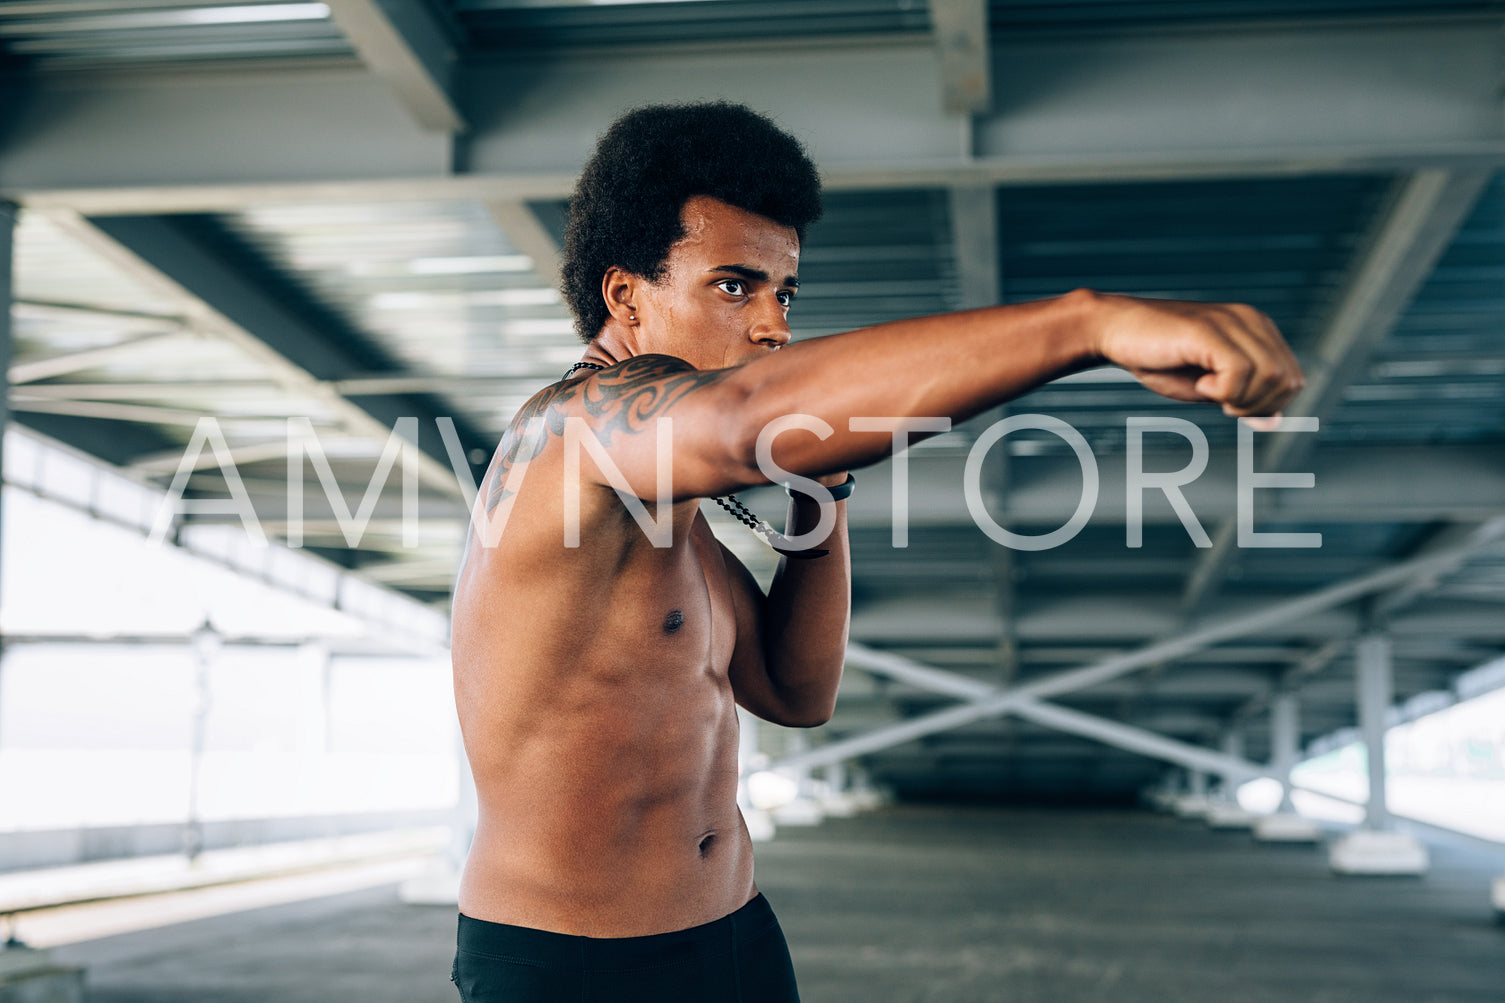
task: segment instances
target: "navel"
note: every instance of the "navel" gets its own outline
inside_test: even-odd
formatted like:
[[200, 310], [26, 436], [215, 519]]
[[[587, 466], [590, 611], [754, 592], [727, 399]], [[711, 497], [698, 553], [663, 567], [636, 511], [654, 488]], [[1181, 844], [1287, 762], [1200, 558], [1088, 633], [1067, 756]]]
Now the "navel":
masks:
[[673, 634], [679, 630], [684, 624], [684, 616], [681, 610], [676, 609], [670, 611], [665, 618], [663, 622], [662, 627], [665, 633]]
[[698, 843], [698, 847], [699, 853], [702, 858], [706, 857], [709, 853], [716, 838], [716, 833], [712, 832], [703, 836]]

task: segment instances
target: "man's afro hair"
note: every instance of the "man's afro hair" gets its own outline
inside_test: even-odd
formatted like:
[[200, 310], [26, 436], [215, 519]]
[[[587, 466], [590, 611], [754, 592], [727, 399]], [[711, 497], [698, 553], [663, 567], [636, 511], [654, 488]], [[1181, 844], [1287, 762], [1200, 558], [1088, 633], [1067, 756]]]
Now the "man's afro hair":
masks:
[[711, 103], [647, 106], [627, 112], [608, 129], [585, 166], [570, 202], [562, 265], [563, 294], [576, 319], [577, 332], [586, 343], [598, 334], [609, 316], [601, 291], [602, 276], [612, 265], [654, 282], [662, 279], [671, 245], [684, 236], [680, 212], [690, 196], [709, 196], [794, 229], [802, 242], [807, 227], [822, 214], [819, 173], [799, 142], [767, 118], [738, 103]]

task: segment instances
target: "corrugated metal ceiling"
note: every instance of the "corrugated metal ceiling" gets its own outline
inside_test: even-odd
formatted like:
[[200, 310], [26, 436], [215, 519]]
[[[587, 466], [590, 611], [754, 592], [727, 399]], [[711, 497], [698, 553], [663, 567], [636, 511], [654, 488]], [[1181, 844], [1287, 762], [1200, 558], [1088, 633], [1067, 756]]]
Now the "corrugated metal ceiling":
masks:
[[121, 66], [153, 62], [245, 60], [279, 57], [349, 56], [353, 50], [330, 18], [327, 5], [317, 2], [268, 2], [264, 0], [220, 0], [211, 4], [196, 0], [17, 0], [0, 5], [0, 53], [9, 61], [47, 70]]

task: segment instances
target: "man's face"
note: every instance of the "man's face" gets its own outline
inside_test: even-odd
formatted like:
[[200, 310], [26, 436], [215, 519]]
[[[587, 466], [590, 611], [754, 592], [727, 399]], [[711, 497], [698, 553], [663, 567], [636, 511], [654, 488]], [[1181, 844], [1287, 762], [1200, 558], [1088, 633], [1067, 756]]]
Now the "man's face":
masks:
[[696, 196], [687, 201], [680, 216], [687, 234], [671, 247], [663, 280], [645, 287], [648, 310], [642, 310], [644, 349], [678, 356], [702, 370], [737, 366], [779, 348], [790, 340], [787, 313], [797, 287], [799, 243], [795, 230], [710, 197]]

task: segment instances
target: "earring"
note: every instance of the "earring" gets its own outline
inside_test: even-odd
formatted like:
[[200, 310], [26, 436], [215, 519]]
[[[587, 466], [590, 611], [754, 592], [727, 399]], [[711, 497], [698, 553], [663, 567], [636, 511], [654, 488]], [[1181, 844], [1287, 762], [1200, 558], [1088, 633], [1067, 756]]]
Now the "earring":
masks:
[[636, 322], [636, 318], [635, 314], [631, 314], [633, 315], [630, 315], [630, 321]]

